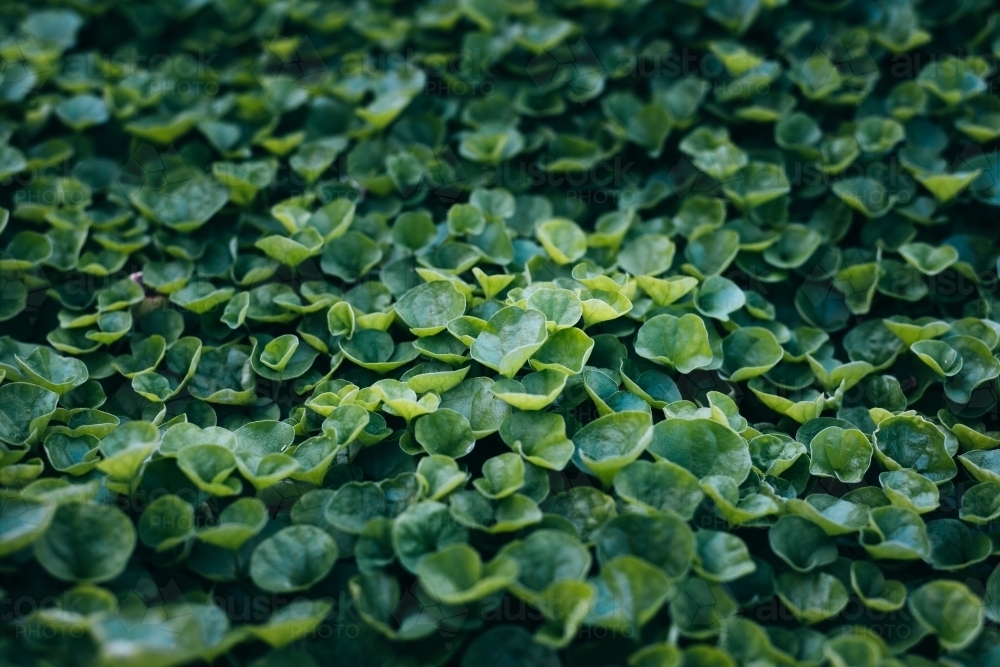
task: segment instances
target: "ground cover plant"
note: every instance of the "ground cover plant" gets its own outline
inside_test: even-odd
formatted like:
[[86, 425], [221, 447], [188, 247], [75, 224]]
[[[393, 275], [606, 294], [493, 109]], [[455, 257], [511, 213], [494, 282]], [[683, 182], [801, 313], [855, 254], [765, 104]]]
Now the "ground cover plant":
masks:
[[20, 667], [323, 666], [677, 667], [747, 665], [886, 667], [1000, 665], [1000, 429], [998, 425], [1000, 217], [1000, 11], [989, 0], [427, 0], [412, 1], [57, 0], [0, 4], [0, 664]]

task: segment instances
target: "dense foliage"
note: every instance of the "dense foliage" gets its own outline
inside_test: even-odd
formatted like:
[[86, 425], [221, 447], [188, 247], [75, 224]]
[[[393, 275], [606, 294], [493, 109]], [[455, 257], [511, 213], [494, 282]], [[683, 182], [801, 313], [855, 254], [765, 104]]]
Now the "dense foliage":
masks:
[[85, 667], [461, 665], [467, 667], [818, 665], [861, 667], [1000, 664], [1000, 428], [997, 424], [1000, 330], [999, 12], [991, 0], [447, 0], [343, 2], [320, 0], [21, 0], [0, 7], [0, 665]]

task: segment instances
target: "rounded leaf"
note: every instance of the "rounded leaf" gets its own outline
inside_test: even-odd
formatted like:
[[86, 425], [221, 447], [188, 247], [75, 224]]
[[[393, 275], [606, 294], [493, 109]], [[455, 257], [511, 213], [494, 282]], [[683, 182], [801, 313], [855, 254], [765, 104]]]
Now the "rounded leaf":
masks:
[[63, 504], [56, 512], [48, 531], [35, 543], [35, 557], [45, 570], [53, 576], [64, 581], [97, 583], [115, 578], [124, 571], [136, 545], [136, 531], [130, 519], [118, 509], [92, 501]]
[[797, 515], [785, 515], [773, 524], [768, 531], [768, 538], [772, 551], [797, 572], [808, 572], [814, 569], [834, 562], [839, 557], [836, 545], [823, 529], [807, 519]]
[[414, 435], [418, 443], [430, 454], [449, 456], [454, 459], [460, 458], [470, 453], [474, 447], [476, 439], [468, 420], [461, 414], [448, 408], [440, 408], [433, 413], [420, 417], [416, 422]]
[[962, 649], [974, 641], [983, 628], [984, 610], [982, 600], [965, 585], [957, 581], [937, 580], [925, 584], [912, 593], [908, 600], [908, 607], [919, 624], [937, 636], [942, 647], [950, 651]]
[[317, 527], [308, 525], [296, 525], [284, 528], [262, 542], [255, 548], [250, 561], [250, 575], [254, 583], [262, 590], [273, 593], [288, 593], [307, 589], [325, 578], [332, 568], [338, 556], [337, 544], [329, 534]]
[[602, 416], [586, 425], [574, 435], [574, 442], [581, 459], [585, 466], [599, 478], [605, 486], [609, 487], [617, 472], [639, 457], [649, 443], [653, 435], [651, 418], [646, 412], [628, 411]]
[[399, 299], [394, 307], [396, 312], [416, 336], [429, 336], [443, 331], [448, 322], [465, 314], [466, 300], [450, 281], [435, 281], [420, 285], [410, 290]]
[[675, 368], [682, 373], [689, 373], [694, 369], [707, 366], [712, 363], [713, 354], [704, 320], [696, 315], [688, 314], [678, 317], [665, 314], [656, 316], [646, 321], [640, 328], [636, 336], [635, 351], [640, 356]]
[[743, 438], [728, 427], [709, 419], [698, 418], [692, 419], [669, 418], [654, 425], [649, 450], [654, 457], [678, 464], [700, 479], [708, 476], [723, 475], [730, 477], [738, 484], [745, 480], [750, 471], [751, 460], [747, 443]]
[[854, 428], [845, 429], [838, 426], [829, 426], [814, 436], [809, 445], [811, 455], [809, 472], [821, 476], [835, 477], [842, 482], [849, 483], [861, 482], [870, 465], [874, 449], [865, 434]]
[[783, 359], [784, 352], [771, 332], [761, 327], [744, 327], [736, 330], [724, 338], [722, 343], [723, 353], [722, 371], [729, 376], [729, 382], [739, 382], [767, 373]]
[[586, 235], [577, 224], [570, 220], [563, 218], [553, 218], [539, 223], [536, 228], [536, 236], [551, 259], [558, 264], [566, 264], [578, 260], [585, 254], [587, 247]]

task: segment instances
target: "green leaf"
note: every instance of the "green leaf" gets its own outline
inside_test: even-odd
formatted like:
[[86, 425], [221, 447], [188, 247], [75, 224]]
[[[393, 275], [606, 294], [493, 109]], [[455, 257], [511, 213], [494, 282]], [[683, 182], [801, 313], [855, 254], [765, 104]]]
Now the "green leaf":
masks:
[[871, 510], [869, 517], [869, 526], [863, 529], [860, 536], [860, 543], [870, 555], [877, 559], [913, 560], [926, 558], [930, 552], [930, 544], [928, 540], [926, 526], [917, 513], [905, 508], [895, 507], [879, 507]]
[[807, 262], [821, 245], [823, 238], [815, 229], [802, 225], [792, 224], [784, 228], [776, 243], [767, 248], [763, 254], [766, 261], [773, 266], [786, 269], [798, 268]]
[[410, 342], [395, 343], [390, 335], [382, 331], [371, 329], [364, 329], [356, 332], [350, 339], [340, 340], [340, 349], [346, 358], [361, 367], [382, 374], [388, 373], [408, 363], [417, 357], [419, 353]]
[[503, 558], [498, 558], [484, 565], [477, 551], [464, 543], [453, 543], [421, 559], [416, 571], [422, 587], [435, 598], [449, 604], [462, 604], [479, 600], [504, 588], [517, 577], [517, 566], [515, 561]]
[[582, 257], [586, 251], [587, 245], [586, 235], [575, 222], [564, 218], [553, 218], [539, 223], [536, 228], [536, 236], [551, 259], [558, 264], [567, 264], [576, 261]]
[[510, 406], [496, 397], [491, 390], [492, 380], [482, 377], [466, 379], [456, 387], [443, 394], [440, 401], [440, 407], [453, 410], [464, 416], [468, 421], [476, 438], [482, 438], [499, 430], [504, 420], [511, 412]]
[[450, 544], [467, 542], [469, 532], [453, 520], [447, 506], [439, 502], [431, 501], [422, 501], [405, 510], [393, 523], [392, 534], [393, 547], [402, 565], [411, 572], [417, 572], [417, 567], [424, 557]]
[[338, 556], [337, 544], [327, 533], [313, 526], [299, 525], [284, 528], [262, 542], [254, 550], [250, 562], [250, 575], [254, 583], [263, 590], [273, 593], [288, 593], [306, 589], [325, 578], [332, 568]]
[[810, 473], [818, 476], [836, 477], [839, 481], [847, 483], [859, 483], [870, 466], [874, 449], [866, 436], [861, 431], [852, 428], [846, 429], [831, 425], [816, 434], [809, 443], [810, 453]]
[[448, 214], [448, 229], [451, 234], [457, 236], [468, 234], [473, 235], [481, 234], [485, 229], [486, 220], [479, 208], [469, 204], [456, 204], [449, 209]]
[[574, 451], [574, 445], [566, 436], [566, 425], [561, 414], [527, 411], [516, 411], [506, 417], [500, 426], [499, 433], [504, 442], [512, 449], [534, 465], [553, 470], [562, 470], [568, 462]]
[[624, 467], [614, 478], [614, 487], [619, 496], [641, 508], [652, 510], [669, 510], [686, 519], [691, 518], [705, 496], [698, 484], [698, 479], [684, 468], [669, 461], [659, 461], [653, 462], [638, 460]]
[[448, 322], [464, 314], [466, 306], [466, 299], [450, 282], [436, 281], [417, 286], [410, 290], [397, 301], [394, 307], [397, 313], [410, 328], [411, 332], [418, 336], [429, 336], [443, 331]]
[[49, 348], [38, 346], [25, 358], [15, 357], [25, 378], [44, 388], [61, 395], [83, 384], [88, 379], [88, 371], [86, 365], [78, 359], [61, 357], [52, 352]]
[[256, 400], [256, 375], [253, 371], [251, 355], [251, 349], [243, 346], [228, 346], [220, 348], [208, 349], [204, 351], [195, 373], [188, 385], [188, 391], [196, 398], [212, 403], [239, 405], [250, 404]]
[[976, 389], [985, 383], [1000, 376], [1000, 362], [990, 352], [989, 347], [974, 337], [965, 335], [956, 335], [946, 339], [947, 343], [962, 357], [962, 366], [957, 373], [945, 379], [945, 393], [948, 398], [956, 403], [963, 404], [970, 402]]
[[28, 446], [37, 442], [56, 409], [57, 394], [41, 386], [22, 382], [14, 382], [0, 386], [0, 441], [16, 446]]
[[910, 243], [900, 247], [899, 252], [908, 263], [916, 268], [925, 275], [937, 275], [958, 261], [959, 256], [957, 250], [948, 244], [936, 247], [925, 243]]
[[833, 192], [843, 201], [852, 208], [869, 218], [877, 218], [886, 214], [895, 205], [895, 196], [889, 193], [883, 184], [869, 177], [860, 177], [841, 180], [835, 183], [832, 187]]
[[159, 431], [151, 424], [139, 421], [124, 423], [102, 439], [100, 443], [100, 450], [104, 458], [97, 467], [116, 481], [129, 481], [134, 479], [143, 464], [156, 448], [160, 438]]
[[228, 190], [222, 185], [213, 180], [203, 177], [187, 179], [176, 185], [169, 185], [163, 188], [141, 188], [130, 194], [130, 201], [142, 214], [159, 223], [179, 232], [189, 232], [201, 227], [220, 211], [229, 199]]
[[879, 155], [889, 152], [894, 146], [905, 138], [905, 130], [897, 120], [875, 116], [868, 116], [856, 125], [854, 135], [862, 151]]
[[674, 244], [668, 236], [647, 234], [640, 237], [625, 246], [618, 254], [618, 265], [625, 271], [636, 276], [656, 276], [668, 270], [672, 266], [675, 249]]
[[0, 516], [0, 555], [5, 557], [15, 553], [31, 545], [46, 532], [51, 524], [57, 508], [55, 504], [39, 500], [13, 497], [15, 498], [4, 499], [3, 510]]
[[560, 330], [573, 327], [583, 315], [583, 308], [579, 296], [571, 290], [565, 289], [541, 288], [532, 292], [527, 301], [527, 307], [545, 313], [547, 330], [551, 333]]
[[429, 454], [448, 456], [452, 458], [458, 458], [470, 454], [475, 444], [476, 438], [468, 420], [460, 413], [448, 408], [440, 408], [430, 414], [425, 415], [417, 419], [414, 434], [416, 439]]
[[497, 500], [511, 495], [521, 489], [525, 483], [525, 467], [523, 459], [517, 453], [506, 453], [490, 458], [483, 463], [482, 470], [483, 477], [474, 480], [473, 485], [481, 494], [490, 499]]
[[591, 566], [591, 556], [588, 550], [574, 537], [563, 532], [549, 529], [538, 529], [530, 533], [525, 539], [512, 541], [504, 546], [498, 553], [498, 557], [510, 558], [518, 564], [518, 574], [516, 579], [510, 586], [510, 590], [520, 598], [530, 603], [538, 599], [547, 587], [562, 581], [584, 580]]
[[736, 257], [739, 251], [739, 233], [731, 229], [719, 229], [699, 235], [687, 244], [684, 254], [686, 259], [690, 262], [696, 273], [707, 276], [721, 274], [727, 269]]
[[944, 341], [932, 340], [922, 340], [914, 342], [910, 349], [929, 367], [938, 375], [942, 377], [951, 377], [961, 370], [963, 361], [958, 352]]
[[971, 59], [963, 60], [952, 56], [948, 56], [925, 66], [921, 70], [916, 80], [918, 84], [925, 88], [948, 105], [954, 105], [982, 91], [986, 87]]
[[147, 507], [140, 518], [138, 525], [139, 540], [158, 551], [165, 551], [183, 543], [194, 535], [194, 509], [186, 500], [174, 495], [166, 495], [158, 498]]
[[460, 470], [459, 466], [452, 458], [442, 455], [431, 455], [421, 459], [417, 467], [417, 473], [423, 481], [426, 486], [428, 497], [432, 500], [440, 500], [456, 489], [464, 485], [469, 478], [469, 474]]
[[629, 118], [626, 130], [629, 140], [647, 149], [650, 157], [659, 157], [662, 151], [664, 142], [669, 134], [672, 124], [670, 116], [666, 111], [654, 104], [648, 104], [639, 108], [635, 114]]
[[636, 337], [635, 348], [639, 356], [676, 368], [680, 373], [688, 373], [697, 368], [712, 364], [713, 354], [704, 321], [696, 315], [688, 314], [679, 317], [665, 314], [653, 317], [641, 326]]
[[779, 476], [793, 466], [807, 451], [805, 446], [789, 437], [776, 434], [765, 434], [751, 438], [748, 442], [748, 446], [753, 467], [760, 472], [767, 475]]
[[489, 629], [477, 637], [466, 650], [460, 667], [473, 667], [484, 664], [509, 665], [530, 665], [534, 667], [557, 667], [560, 663], [559, 659], [552, 649], [534, 642], [527, 631], [517, 625], [504, 625]]
[[927, 532], [930, 545], [930, 552], [928, 560], [936, 570], [962, 570], [986, 559], [992, 554], [992, 542], [988, 536], [955, 519], [940, 519], [927, 523]]
[[430, 215], [424, 212], [408, 211], [397, 216], [392, 228], [392, 240], [395, 245], [416, 252], [430, 246], [434, 241], [437, 234], [436, 228]]
[[333, 609], [332, 603], [328, 601], [316, 600], [294, 600], [287, 605], [274, 612], [265, 623], [247, 626], [247, 630], [254, 636], [266, 642], [277, 649], [289, 644], [302, 637], [310, 636], [320, 625]]
[[53, 254], [53, 246], [51, 240], [45, 236], [31, 231], [22, 231], [15, 236], [7, 246], [5, 251], [0, 254], [0, 270], [11, 272], [32, 268], [43, 262], [47, 261]]
[[416, 394], [424, 394], [428, 392], [443, 393], [460, 384], [465, 378], [469, 371], [470, 367], [466, 366], [453, 371], [447, 363], [440, 361], [433, 361], [419, 364], [405, 372], [401, 378]]
[[64, 433], [53, 433], [45, 438], [44, 447], [47, 457], [54, 470], [76, 476], [82, 475], [97, 467], [100, 460], [98, 455], [100, 441], [95, 436], [86, 434], [71, 436]]
[[694, 299], [694, 303], [699, 312], [708, 317], [725, 322], [729, 321], [729, 315], [743, 307], [746, 302], [746, 295], [736, 284], [724, 277], [714, 275], [708, 277], [699, 288]]
[[929, 479], [911, 470], [897, 470], [880, 473], [879, 479], [886, 496], [893, 505], [906, 508], [921, 514], [932, 511], [938, 507], [939, 501], [939, 492], [937, 486]]
[[853, 590], [868, 608], [878, 611], [895, 611], [902, 608], [907, 595], [906, 589], [902, 582], [894, 580], [887, 580], [877, 565], [868, 561], [855, 561], [851, 563], [850, 575], [851, 585]]
[[777, 595], [797, 618], [808, 624], [813, 624], [838, 615], [848, 603], [847, 592], [840, 580], [830, 574], [819, 572], [801, 573], [789, 571], [777, 577], [776, 589]]
[[236, 443], [234, 451], [236, 462], [241, 474], [259, 490], [273, 485], [297, 471], [298, 463], [284, 451], [291, 445], [294, 438], [294, 429], [286, 423], [268, 420], [262, 420], [245, 424], [234, 432]]
[[113, 579], [123, 572], [133, 552], [136, 541], [136, 531], [130, 519], [116, 508], [90, 501], [64, 504], [58, 508], [46, 533], [35, 542], [34, 553], [40, 565], [52, 576], [64, 581], [97, 583]]
[[581, 291], [581, 302], [585, 327], [616, 319], [627, 313], [632, 309], [633, 305], [629, 299], [620, 293], [615, 291], [595, 290]]
[[259, 239], [254, 246], [263, 251], [266, 255], [287, 266], [296, 267], [311, 257], [318, 255], [323, 248], [324, 240], [318, 231], [310, 227], [297, 231], [290, 236], [272, 235]]
[[701, 530], [696, 533], [697, 558], [694, 565], [695, 571], [703, 578], [712, 582], [726, 582], [735, 580], [754, 572], [756, 567], [750, 556], [747, 546], [739, 537], [725, 532], [708, 530]]
[[945, 436], [939, 428], [920, 417], [901, 415], [888, 418], [880, 422], [874, 434], [875, 453], [884, 466], [890, 470], [911, 469], [925, 476], [935, 483], [940, 483], [952, 478], [957, 474], [957, 467], [945, 447]]
[[516, 493], [498, 501], [490, 501], [476, 491], [459, 491], [449, 496], [451, 516], [460, 525], [494, 534], [516, 531], [541, 521], [542, 514], [535, 502], [526, 496]]
[[802, 112], [797, 112], [789, 115], [779, 121], [775, 126], [774, 135], [776, 144], [784, 149], [797, 151], [806, 156], [812, 154], [809, 149], [819, 143], [823, 136], [821, 129], [814, 119]]
[[261, 531], [268, 521], [267, 509], [263, 502], [255, 498], [240, 498], [228, 506], [220, 513], [217, 524], [198, 529], [196, 533], [197, 539], [219, 547], [233, 551], [237, 550]]
[[696, 278], [685, 276], [675, 276], [664, 279], [655, 278], [648, 276], [639, 276], [635, 279], [638, 285], [653, 301], [657, 306], [666, 306], [675, 302], [684, 296], [697, 286], [698, 282]]
[[634, 631], [646, 624], [652, 619], [674, 591], [671, 580], [659, 570], [637, 557], [629, 555], [622, 555], [604, 563], [598, 576], [590, 581], [597, 589], [596, 598], [585, 621], [588, 624], [624, 631]]
[[962, 520], [977, 524], [988, 524], [1000, 516], [1000, 482], [985, 482], [969, 487], [962, 496], [961, 507], [959, 515]]
[[780, 508], [776, 502], [771, 496], [759, 493], [750, 493], [741, 499], [740, 490], [733, 478], [725, 475], [711, 475], [702, 479], [699, 483], [700, 489], [713, 500], [716, 509], [730, 525], [735, 526], [747, 524], [755, 525], [759, 523], [766, 517], [777, 513]]
[[751, 162], [740, 170], [734, 177], [723, 184], [723, 191], [739, 208], [744, 209], [760, 207], [789, 193], [791, 189], [790, 185], [782, 165], [765, 162]]
[[553, 402], [560, 394], [566, 385], [567, 375], [558, 370], [547, 369], [524, 376], [520, 381], [506, 378], [501, 378], [492, 385], [491, 390], [495, 396], [514, 407], [523, 410], [542, 410]]
[[83, 94], [75, 96], [64, 101], [55, 108], [55, 113], [64, 124], [76, 131], [80, 131], [95, 125], [99, 125], [107, 122], [110, 116], [107, 106], [103, 100], [92, 95]]
[[170, 301], [197, 314], [208, 313], [231, 298], [235, 291], [231, 288], [216, 288], [211, 282], [197, 281], [188, 284], [184, 288], [170, 294]]
[[758, 327], [744, 327], [736, 330], [724, 339], [722, 344], [724, 357], [722, 371], [728, 375], [730, 383], [743, 381], [766, 373], [780, 362], [784, 353], [771, 331]]
[[587, 469], [598, 477], [605, 486], [609, 486], [618, 471], [636, 459], [645, 449], [652, 437], [651, 421], [647, 413], [627, 411], [603, 416], [592, 422], [576, 433], [575, 442], [580, 459]]
[[673, 580], [680, 580], [688, 571], [695, 553], [695, 537], [683, 520], [668, 512], [656, 515], [622, 514], [602, 526], [596, 537], [598, 557], [602, 565], [622, 556], [633, 556], [644, 560], [654, 565]]
[[680, 593], [670, 602], [669, 613], [683, 636], [699, 639], [706, 639], [720, 634], [726, 619], [737, 614], [738, 606], [724, 586], [712, 583], [697, 577], [690, 577], [682, 586]]
[[354, 230], [350, 230], [338, 238], [336, 243], [327, 243], [323, 249], [321, 257], [320, 266], [323, 272], [341, 279], [346, 282], [356, 282], [382, 260], [383, 253], [380, 247], [366, 235]]
[[714, 475], [722, 475], [730, 477], [738, 484], [743, 482], [749, 473], [751, 460], [747, 442], [729, 428], [713, 420], [701, 418], [689, 419], [669, 418], [656, 424], [653, 428], [649, 451], [655, 458], [671, 462], [681, 466], [700, 479]]
[[984, 612], [982, 600], [965, 585], [954, 581], [939, 580], [926, 583], [911, 594], [907, 602], [908, 608], [920, 625], [937, 636], [942, 648], [949, 650], [959, 650], [971, 643], [982, 632]]
[[529, 364], [538, 371], [556, 371], [566, 375], [575, 375], [582, 372], [593, 351], [595, 344], [593, 339], [577, 328], [570, 326], [556, 331], [547, 336], [544, 343], [533, 355], [529, 360]]
[[797, 515], [787, 515], [780, 518], [768, 531], [768, 539], [772, 550], [796, 572], [808, 572], [834, 562], [839, 557], [836, 545], [823, 529], [807, 519]]
[[546, 320], [544, 315], [536, 310], [524, 310], [513, 305], [499, 310], [490, 318], [471, 346], [472, 357], [484, 365], [498, 372], [505, 377], [512, 378], [523, 365], [541, 346], [546, 336]]
[[347, 141], [340, 137], [329, 137], [302, 144], [289, 159], [289, 165], [295, 172], [303, 177], [308, 185], [314, 183], [325, 170], [331, 165], [338, 155], [347, 145]]
[[268, 187], [273, 181], [278, 168], [278, 162], [272, 159], [252, 160], [238, 163], [226, 162], [217, 162], [212, 164], [212, 172], [214, 177], [229, 188], [230, 199], [237, 205], [246, 206], [252, 202], [260, 190]]
[[840, 535], [858, 531], [867, 524], [869, 506], [863, 503], [857, 503], [825, 494], [812, 494], [801, 500], [796, 498], [786, 501], [786, 509], [793, 514], [807, 518], [823, 528], [828, 535]]

